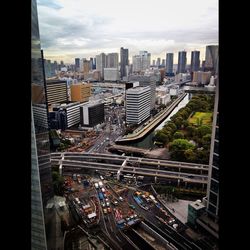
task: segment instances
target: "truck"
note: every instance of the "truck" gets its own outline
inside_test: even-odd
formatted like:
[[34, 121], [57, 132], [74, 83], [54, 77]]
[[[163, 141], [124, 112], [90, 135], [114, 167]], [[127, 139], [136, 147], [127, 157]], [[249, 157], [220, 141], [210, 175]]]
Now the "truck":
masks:
[[98, 183], [101, 189], [103, 187], [103, 183], [104, 182], [100, 181]]

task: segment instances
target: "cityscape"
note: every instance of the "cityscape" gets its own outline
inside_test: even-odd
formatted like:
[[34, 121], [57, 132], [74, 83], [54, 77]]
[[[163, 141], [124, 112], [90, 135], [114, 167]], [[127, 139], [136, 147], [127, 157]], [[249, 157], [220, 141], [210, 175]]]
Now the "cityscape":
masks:
[[[186, 7], [182, 20], [175, 21], [175, 25], [185, 22], [189, 26], [182, 29], [183, 39], [170, 30], [168, 39], [157, 44], [153, 39], [164, 40], [165, 34], [163, 30], [171, 26], [161, 23], [163, 16], [152, 15], [151, 20], [140, 20], [151, 7], [143, 2], [128, 5], [129, 1], [122, 11], [116, 2], [110, 1], [105, 4], [99, 0], [88, 4], [75, 0], [69, 5], [65, 0], [32, 0], [31, 17], [31, 106], [31, 248], [48, 250], [123, 249], [153, 249], [157, 250], [170, 249], [219, 249], [219, 65], [219, 55], [218, 36], [212, 32], [218, 27], [217, 21], [212, 22], [218, 10], [218, 1], [203, 4], [193, 0]], [[205, 26], [213, 24], [211, 31], [198, 34], [200, 26], [196, 24], [196, 18], [208, 18], [200, 23]], [[185, 16], [189, 8], [197, 12], [193, 17]], [[192, 25], [194, 30], [188, 39], [185, 35], [185, 29], [190, 30]], [[131, 15], [129, 20], [124, 23], [124, 18], [129, 10]], [[152, 42], [143, 36], [152, 32]], [[85, 7], [83, 15], [78, 16], [80, 7]], [[139, 18], [136, 24], [134, 17]], [[171, 12], [167, 18], [173, 17]]]

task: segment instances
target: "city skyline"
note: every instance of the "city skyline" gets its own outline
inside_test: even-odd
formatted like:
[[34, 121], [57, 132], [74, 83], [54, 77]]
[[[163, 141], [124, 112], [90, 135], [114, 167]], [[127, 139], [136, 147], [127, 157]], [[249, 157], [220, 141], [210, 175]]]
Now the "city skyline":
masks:
[[177, 64], [178, 52], [183, 50], [187, 51], [187, 63], [190, 63], [192, 50], [199, 50], [201, 60], [205, 60], [205, 51], [206, 45], [214, 44], [218, 44], [218, 0], [205, 1], [207, 2], [193, 0], [188, 2], [179, 0], [174, 2], [160, 0], [156, 5], [149, 4], [149, 2], [141, 1], [133, 2], [129, 0], [123, 6], [118, 2], [111, 0], [104, 2], [98, 0], [89, 4], [79, 0], [73, 0], [69, 2], [62, 0], [38, 0], [38, 10], [41, 39], [41, 43], [46, 58], [53, 60], [62, 60], [66, 63], [74, 63], [74, 58], [87, 58], [94, 57], [101, 53], [119, 53], [121, 47], [129, 48], [129, 60], [132, 61], [132, 56], [137, 54], [141, 50], [146, 50], [153, 55], [151, 59], [165, 58], [166, 53], [174, 53], [174, 64]]

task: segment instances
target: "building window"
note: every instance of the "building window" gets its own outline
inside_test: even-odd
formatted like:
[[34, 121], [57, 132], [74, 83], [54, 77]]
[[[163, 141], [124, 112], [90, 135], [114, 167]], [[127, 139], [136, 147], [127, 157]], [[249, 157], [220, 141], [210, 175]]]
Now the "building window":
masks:
[[217, 182], [213, 180], [211, 180], [211, 190], [215, 192], [216, 193], [218, 193], [219, 187], [219, 186], [218, 182]]
[[209, 204], [208, 209], [209, 212], [215, 215], [216, 213], [216, 207], [212, 206], [214, 205]]
[[216, 127], [215, 134], [215, 138], [219, 140], [219, 127]]
[[214, 143], [214, 152], [218, 154], [219, 154], [219, 141], [215, 140]]
[[212, 178], [218, 181], [219, 181], [219, 170], [217, 168], [213, 167], [212, 170]]
[[217, 195], [216, 195], [212, 192], [210, 192], [209, 197], [209, 203], [211, 203], [216, 206], [217, 206]]
[[214, 153], [213, 155], [213, 164], [212, 165], [218, 168], [219, 168], [219, 156], [215, 155]]

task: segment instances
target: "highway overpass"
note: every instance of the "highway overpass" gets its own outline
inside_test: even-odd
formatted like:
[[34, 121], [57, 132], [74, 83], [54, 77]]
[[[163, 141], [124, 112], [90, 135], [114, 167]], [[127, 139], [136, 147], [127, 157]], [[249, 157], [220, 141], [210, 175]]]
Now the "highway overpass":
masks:
[[157, 160], [157, 159], [122, 156], [111, 154], [83, 153], [69, 152], [62, 153], [51, 153], [51, 161], [52, 165], [57, 165], [61, 167], [63, 171], [82, 169], [98, 170], [110, 172], [116, 172], [127, 173], [146, 176], [157, 177], [174, 180], [181, 182], [197, 184], [207, 184], [208, 171], [208, 165], [191, 163], [162, 160]]

